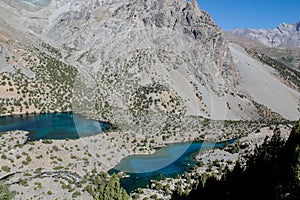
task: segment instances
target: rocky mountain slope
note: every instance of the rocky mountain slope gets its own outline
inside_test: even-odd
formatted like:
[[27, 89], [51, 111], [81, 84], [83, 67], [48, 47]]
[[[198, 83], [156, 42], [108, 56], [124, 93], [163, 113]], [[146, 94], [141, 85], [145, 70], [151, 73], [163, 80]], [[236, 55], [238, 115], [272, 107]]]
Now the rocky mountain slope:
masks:
[[[259, 119], [262, 113], [271, 113], [271, 109], [288, 119], [297, 119], [300, 111], [288, 108], [298, 106], [298, 93], [282, 84], [267, 67], [261, 78], [270, 77], [272, 88], [284, 91], [287, 107], [282, 107], [282, 101], [273, 103], [273, 99], [277, 99], [281, 92], [271, 93], [267, 86], [263, 92], [255, 93], [262, 82], [255, 82], [256, 88], [250, 79], [255, 78], [256, 73], [248, 74], [241, 65], [241, 58], [233, 56], [240, 53], [230, 48], [221, 29], [213, 22], [209, 14], [199, 8], [195, 0], [187, 1], [156, 1], [120, 0], [104, 1], [94, 0], [88, 1], [74, 0], [40, 1], [36, 4], [26, 1], [20, 4], [16, 0], [12, 1], [5, 0], [0, 2], [0, 26], [1, 64], [0, 68], [1, 78], [1, 114], [33, 112], [47, 112], [72, 110], [94, 118], [112, 122], [122, 129], [144, 130], [158, 132], [163, 129], [174, 130], [183, 123], [193, 123], [194, 117], [206, 118], [219, 120], [224, 119], [244, 120]], [[248, 68], [256, 64], [251, 61]], [[243, 81], [245, 76], [249, 81]]]
[[[278, 80], [274, 74], [277, 75], [278, 71], [262, 62], [260, 62], [252, 57], [251, 54], [236, 44], [232, 44], [230, 47], [232, 55], [241, 76], [241, 80], [240, 82], [241, 86], [255, 101], [265, 105], [272, 110], [283, 115], [284, 117], [292, 119], [293, 118], [295, 119], [299, 117], [299, 110], [295, 112], [290, 112], [291, 109], [299, 108], [299, 92], [295, 91]], [[299, 80], [299, 75], [298, 78], [297, 83]]]
[[238, 29], [230, 31], [228, 31], [232, 33], [235, 35], [255, 40], [269, 47], [275, 47], [296, 48], [300, 48], [300, 21], [297, 22], [292, 24], [281, 23], [278, 27], [270, 30], [260, 29], [249, 29], [251, 28], [243, 29]]
[[265, 45], [258, 40], [236, 35], [230, 32], [225, 32], [226, 39], [230, 41], [238, 44], [244, 47], [244, 48], [251, 49], [257, 52], [257, 53], [266, 55], [273, 59], [274, 59], [283, 64], [291, 68], [295, 69], [300, 70], [300, 56], [299, 58], [300, 52], [300, 48], [275, 47], [270, 47]]

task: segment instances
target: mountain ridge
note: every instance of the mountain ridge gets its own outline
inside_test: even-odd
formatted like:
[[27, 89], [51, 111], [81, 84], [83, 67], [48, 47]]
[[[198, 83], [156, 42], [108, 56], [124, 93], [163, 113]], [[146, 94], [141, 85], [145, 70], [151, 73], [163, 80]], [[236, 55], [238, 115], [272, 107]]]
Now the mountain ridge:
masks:
[[256, 29], [250, 28], [236, 29], [228, 31], [229, 32], [235, 35], [258, 41], [263, 44], [269, 47], [275, 47], [296, 48], [300, 48], [300, 21], [291, 24], [283, 23], [279, 24], [276, 28], [270, 29]]

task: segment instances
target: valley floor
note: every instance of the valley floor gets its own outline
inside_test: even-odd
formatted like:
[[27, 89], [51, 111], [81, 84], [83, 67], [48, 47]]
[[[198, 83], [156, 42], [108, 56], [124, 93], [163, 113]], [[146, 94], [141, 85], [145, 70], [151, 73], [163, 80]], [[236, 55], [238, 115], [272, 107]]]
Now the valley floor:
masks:
[[[157, 136], [153, 136], [153, 140], [145, 142], [145, 136], [139, 135], [134, 135], [127, 133], [111, 132], [83, 138], [76, 140], [43, 140], [31, 142], [27, 142], [27, 133], [22, 131], [14, 131], [0, 134], [0, 139], [2, 144], [0, 151], [1, 156], [0, 161], [1, 165], [0, 174], [0, 179], [10, 186], [10, 190], [16, 191], [15, 199], [38, 199], [42, 198], [47, 199], [69, 199], [76, 198], [77, 194], [79, 199], [90, 199], [92, 198], [83, 188], [89, 184], [89, 176], [95, 176], [94, 173], [102, 171], [106, 172], [118, 164], [124, 158], [130, 155], [137, 154], [150, 154], [154, 152], [156, 147], [161, 147], [171, 143], [193, 141], [199, 137], [199, 133], [190, 133], [185, 136], [179, 135], [174, 135], [165, 140]], [[201, 174], [206, 173], [208, 168], [214, 160], [219, 160], [218, 167], [211, 166], [210, 173], [219, 173], [219, 168], [228, 165], [233, 166], [235, 161], [245, 154], [245, 152], [251, 152], [256, 144], [260, 144], [267, 135], [271, 135], [273, 132], [272, 128], [267, 128], [256, 129], [252, 128], [249, 133], [237, 141], [237, 143], [245, 146], [247, 142], [247, 148], [233, 153], [229, 153], [222, 150], [213, 150], [196, 156], [196, 159], [203, 164], [197, 168], [195, 173]], [[184, 189], [189, 187], [184, 177], [179, 177], [179, 179], [166, 179], [159, 182], [164, 185], [169, 184], [171, 192], [180, 183]], [[152, 187], [148, 189], [142, 189], [143, 193], [138, 199], [158, 193], [160, 193], [163, 199], [168, 199], [170, 194]], [[281, 125], [280, 130], [286, 137], [291, 129], [288, 125]], [[207, 135], [206, 139], [213, 138], [217, 136], [212, 133]], [[133, 192], [132, 197], [138, 197]]]

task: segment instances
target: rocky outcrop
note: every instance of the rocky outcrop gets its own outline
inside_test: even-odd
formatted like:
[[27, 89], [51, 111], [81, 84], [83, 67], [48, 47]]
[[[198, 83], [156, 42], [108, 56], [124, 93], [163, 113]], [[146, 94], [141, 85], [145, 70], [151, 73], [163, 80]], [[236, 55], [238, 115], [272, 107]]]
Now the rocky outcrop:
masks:
[[[125, 46], [121, 51], [128, 50], [128, 44], [135, 49], [149, 46], [158, 50], [158, 45], [178, 42], [174, 47], [178, 52], [182, 51], [187, 55], [192, 53], [192, 59], [198, 59], [204, 57], [214, 63], [220, 72], [228, 71], [231, 75], [235, 76], [235, 74], [228, 49], [225, 40], [221, 31], [215, 24], [207, 13], [199, 9], [198, 5], [196, 1], [192, 1], [188, 3], [184, 1], [134, 1], [117, 1], [113, 2], [107, 1], [103, 3], [96, 1], [85, 2], [81, 1], [75, 1], [69, 2], [69, 11], [62, 14], [56, 19], [48, 32], [48, 36], [61, 43], [65, 43], [71, 47], [88, 51], [97, 48], [106, 48], [113, 45], [118, 46]], [[128, 40], [127, 46], [118, 44]], [[144, 44], [136, 43], [140, 38]], [[236, 78], [230, 80], [236, 81]]]

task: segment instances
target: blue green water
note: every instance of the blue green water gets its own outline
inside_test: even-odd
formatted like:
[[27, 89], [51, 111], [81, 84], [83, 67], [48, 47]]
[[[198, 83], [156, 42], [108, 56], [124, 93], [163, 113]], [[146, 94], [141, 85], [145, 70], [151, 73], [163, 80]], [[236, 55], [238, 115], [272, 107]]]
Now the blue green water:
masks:
[[[168, 177], [175, 177], [191, 170], [197, 163], [194, 158], [195, 154], [201, 150], [217, 148], [221, 148], [225, 146], [227, 142], [230, 144], [235, 142], [235, 138], [226, 142], [214, 143], [201, 142], [185, 143], [173, 144], [163, 148], [159, 149], [155, 154], [151, 155], [135, 155], [127, 157], [121, 161], [122, 162], [113, 169], [109, 171], [110, 174], [119, 172], [120, 171], [124, 171], [129, 177], [121, 179], [121, 185], [127, 192], [131, 192], [140, 187], [145, 187], [149, 184], [151, 180], [159, 180]], [[164, 166], [160, 169], [159, 166]]]
[[71, 113], [63, 113], [41, 114], [18, 115], [6, 116], [0, 117], [0, 132], [10, 131], [15, 130], [24, 130], [29, 132], [28, 141], [33, 141], [41, 139], [77, 139], [83, 137], [95, 135], [107, 130], [111, 127], [110, 124], [87, 119], [79, 115]]
[[[201, 150], [224, 147], [227, 142], [230, 144], [236, 141], [233, 139], [226, 142], [216, 143], [199, 142], [171, 144], [163, 148], [158, 149], [153, 155], [135, 155], [124, 158], [115, 168], [109, 171], [110, 174], [121, 171], [126, 172], [129, 176], [128, 178], [124, 178], [120, 181], [122, 185], [128, 193], [140, 187], [146, 187], [150, 182], [150, 180], [157, 180], [168, 177], [175, 177], [191, 170], [197, 163], [194, 159], [195, 154]], [[96, 135], [111, 128], [110, 124], [87, 119], [79, 115], [71, 113], [34, 114], [24, 115], [17, 115], [0, 117], [0, 132], [16, 130], [25, 130], [29, 132], [29, 141], [33, 141], [41, 139], [77, 139], [81, 137]]]

